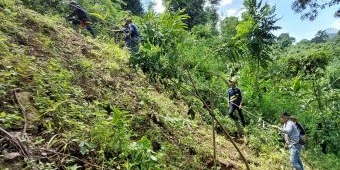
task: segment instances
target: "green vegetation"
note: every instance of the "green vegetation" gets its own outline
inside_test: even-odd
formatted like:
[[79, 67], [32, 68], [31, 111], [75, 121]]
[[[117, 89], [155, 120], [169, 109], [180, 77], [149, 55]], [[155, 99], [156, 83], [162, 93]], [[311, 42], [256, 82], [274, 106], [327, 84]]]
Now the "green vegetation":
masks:
[[[208, 9], [203, 9], [204, 1], [185, 3], [175, 0], [167, 1], [167, 11], [161, 14], [157, 14], [151, 11], [145, 13], [132, 5], [130, 1], [112, 1], [108, 0], [92, 1], [81, 0], [78, 2], [89, 11], [99, 38], [91, 39], [84, 30], [77, 34], [64, 19], [68, 12], [68, 1], [60, 1], [2, 0], [0, 4], [0, 127], [27, 146], [28, 153], [1, 130], [0, 135], [0, 169], [191, 169], [212, 169], [214, 165], [212, 138], [212, 118], [205, 107], [213, 105], [216, 117], [231, 134], [238, 131], [238, 125], [227, 116], [227, 80], [233, 76], [238, 77], [239, 86], [243, 93], [247, 125], [244, 129], [244, 137], [238, 144], [249, 163], [251, 169], [290, 169], [289, 154], [280, 141], [281, 137], [278, 133], [267, 127], [263, 120], [272, 124], [279, 124], [278, 117], [284, 110], [295, 114], [307, 130], [308, 142], [303, 152], [306, 169], [335, 169], [340, 166], [339, 112], [340, 108], [340, 47], [340, 34], [328, 36], [326, 31], [319, 31], [311, 41], [307, 40], [295, 43], [295, 38], [285, 33], [276, 38], [271, 32], [280, 28], [276, 24], [275, 8], [255, 0], [245, 0], [244, 4], [248, 11], [242, 14], [242, 21], [232, 17], [224, 19], [221, 25], [221, 32], [217, 32], [214, 7], [219, 1], [209, 1], [213, 5]], [[125, 49], [114, 43], [111, 30], [120, 25], [124, 17], [131, 14], [138, 15], [134, 19], [139, 27], [143, 40], [137, 53], [132, 55]], [[243, 162], [233, 146], [221, 132], [221, 127], [217, 126], [216, 148], [217, 156], [216, 167], [222, 169], [245, 169]], [[182, 7], [191, 7], [199, 10], [202, 16], [191, 13], [191, 9]], [[9, 158], [6, 152], [21, 153], [15, 158]]]
[[[317, 0], [313, 1], [309, 0], [295, 0], [292, 4], [292, 9], [297, 13], [302, 13], [301, 18], [304, 19], [314, 20], [318, 15], [319, 13], [318, 11], [331, 6], [339, 4], [340, 1], [338, 0], [323, 0], [325, 1]], [[335, 11], [333, 12], [337, 13], [340, 11]]]

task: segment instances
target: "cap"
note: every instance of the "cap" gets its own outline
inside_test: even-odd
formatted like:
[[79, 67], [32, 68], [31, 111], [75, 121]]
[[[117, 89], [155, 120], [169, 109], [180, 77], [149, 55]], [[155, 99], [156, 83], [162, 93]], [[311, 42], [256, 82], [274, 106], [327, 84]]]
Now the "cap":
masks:
[[290, 119], [297, 120], [297, 117], [295, 115], [291, 115], [290, 118]]
[[125, 19], [126, 22], [132, 22], [132, 19], [128, 17], [128, 18]]
[[231, 77], [233, 78], [229, 79], [229, 82], [237, 82], [237, 78], [235, 77]]

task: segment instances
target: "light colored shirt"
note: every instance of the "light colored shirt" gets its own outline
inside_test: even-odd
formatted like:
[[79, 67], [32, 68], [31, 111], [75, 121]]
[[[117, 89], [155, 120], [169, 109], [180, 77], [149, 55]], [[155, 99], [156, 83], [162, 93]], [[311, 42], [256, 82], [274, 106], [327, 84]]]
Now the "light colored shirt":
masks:
[[286, 138], [287, 138], [289, 143], [288, 144], [290, 148], [291, 146], [299, 143], [300, 135], [296, 125], [295, 124], [295, 123], [289, 120], [283, 125], [283, 128], [278, 129], [283, 133], [284, 133]]

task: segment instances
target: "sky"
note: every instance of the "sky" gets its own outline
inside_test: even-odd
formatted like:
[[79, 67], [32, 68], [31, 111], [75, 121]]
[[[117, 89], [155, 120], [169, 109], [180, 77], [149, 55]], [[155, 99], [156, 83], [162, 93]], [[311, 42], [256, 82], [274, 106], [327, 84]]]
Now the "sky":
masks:
[[[314, 21], [305, 20], [301, 20], [301, 15], [296, 13], [291, 9], [291, 5], [294, 0], [263, 0], [263, 2], [266, 2], [272, 6], [276, 5], [276, 13], [278, 18], [282, 18], [275, 24], [283, 28], [272, 33], [278, 36], [282, 33], [289, 33], [290, 36], [296, 38], [296, 42], [297, 42], [303, 39], [312, 39], [319, 30], [324, 30], [328, 28], [335, 28], [340, 30], [340, 18], [335, 18], [333, 17], [336, 10], [338, 10], [340, 6], [339, 5], [335, 5], [329, 8], [326, 8], [322, 10], [319, 10], [319, 14]], [[228, 16], [233, 16], [240, 17], [241, 13], [245, 11], [243, 4], [243, 0], [221, 0], [220, 5], [218, 11], [221, 19]], [[151, 1], [156, 3], [155, 7], [155, 11], [159, 13], [164, 12], [165, 8], [162, 4], [162, 0], [140, 0], [145, 6]]]

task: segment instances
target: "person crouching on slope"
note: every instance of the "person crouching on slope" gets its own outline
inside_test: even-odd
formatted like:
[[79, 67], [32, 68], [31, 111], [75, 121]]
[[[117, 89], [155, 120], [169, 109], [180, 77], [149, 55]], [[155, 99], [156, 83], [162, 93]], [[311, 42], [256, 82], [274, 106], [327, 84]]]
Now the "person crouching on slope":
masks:
[[[91, 34], [95, 39], [96, 37], [94, 31], [91, 26], [91, 22], [89, 17], [86, 11], [80, 6], [75, 2], [73, 1], [71, 2], [70, 3], [70, 8], [72, 12], [71, 13], [67, 18], [70, 21], [72, 21], [72, 25], [74, 29], [78, 32], [78, 26], [80, 26], [82, 28], [86, 28]], [[76, 18], [73, 18], [73, 16], [76, 16]]]
[[141, 41], [137, 25], [134, 23], [133, 23], [131, 18], [126, 18], [125, 21], [128, 26], [129, 30], [126, 41], [126, 45], [129, 49], [131, 51], [135, 53], [138, 52], [138, 45], [140, 42]]

